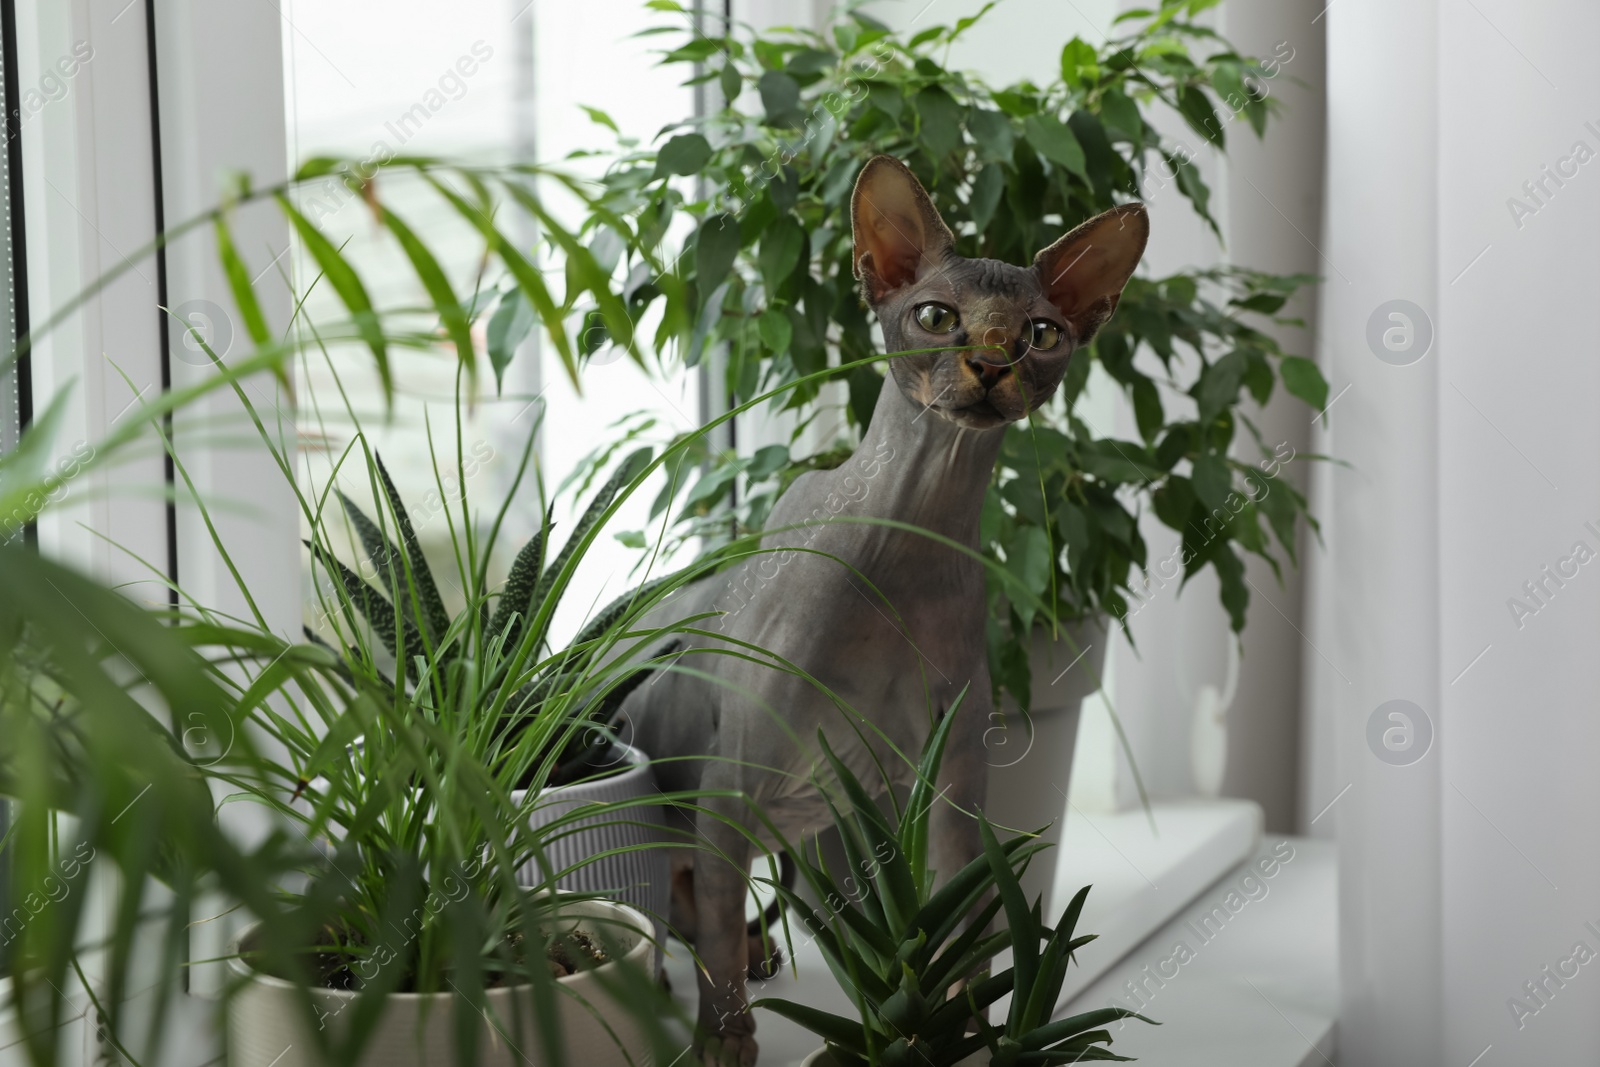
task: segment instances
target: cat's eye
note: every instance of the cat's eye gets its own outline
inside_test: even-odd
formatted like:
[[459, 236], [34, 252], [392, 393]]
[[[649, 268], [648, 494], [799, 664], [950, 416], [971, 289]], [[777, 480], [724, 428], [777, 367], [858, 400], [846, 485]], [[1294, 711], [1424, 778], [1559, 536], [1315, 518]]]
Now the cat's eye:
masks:
[[937, 303], [926, 303], [918, 307], [915, 312], [916, 321], [923, 329], [933, 333], [948, 333], [955, 330], [959, 322], [959, 318], [955, 310], [943, 304]]
[[1031, 323], [1030, 346], [1035, 349], [1046, 350], [1054, 348], [1060, 341], [1062, 332], [1058, 326], [1047, 321], [1036, 320]]

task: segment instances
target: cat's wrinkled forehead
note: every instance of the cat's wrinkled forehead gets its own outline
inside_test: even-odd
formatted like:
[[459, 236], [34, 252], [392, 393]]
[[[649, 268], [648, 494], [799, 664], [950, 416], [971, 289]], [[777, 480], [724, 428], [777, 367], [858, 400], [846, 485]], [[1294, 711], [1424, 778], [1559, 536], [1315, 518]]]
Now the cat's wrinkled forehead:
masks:
[[1030, 299], [1041, 294], [1035, 273], [1028, 269], [992, 259], [955, 259], [952, 264], [951, 273], [956, 284], [958, 295], [969, 298], [985, 296], [1017, 301]]
[[1044, 296], [1037, 275], [1031, 270], [994, 259], [969, 259], [950, 252], [940, 260], [927, 262], [917, 273], [916, 280], [894, 295], [913, 299], [939, 299], [970, 304], [982, 302], [997, 305], [1027, 303]]

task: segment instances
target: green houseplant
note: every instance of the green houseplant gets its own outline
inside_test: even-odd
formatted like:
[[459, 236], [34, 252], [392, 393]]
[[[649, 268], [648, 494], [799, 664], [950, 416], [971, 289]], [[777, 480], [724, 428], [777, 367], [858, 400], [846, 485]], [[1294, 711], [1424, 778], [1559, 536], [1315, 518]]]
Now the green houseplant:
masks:
[[[1197, 149], [1161, 133], [1151, 121], [1158, 109], [1175, 109], [1199, 144], [1222, 150], [1245, 123], [1261, 136], [1276, 105], [1269, 88], [1286, 59], [1244, 57], [1195, 19], [1217, 0], [1164, 0], [1118, 18], [1125, 32], [1098, 48], [1076, 38], [1065, 43], [1056, 80], [995, 87], [946, 65], [946, 48], [995, 5], [954, 24], [899, 34], [848, 4], [822, 34], [799, 29], [695, 34], [663, 56], [719, 89], [726, 106], [683, 123], [655, 147], [621, 138], [597, 209], [586, 221], [592, 240], [628, 272], [622, 295], [636, 321], [650, 307], [661, 312], [653, 344], [695, 366], [716, 350], [725, 358], [727, 395], [740, 400], [830, 365], [845, 368], [848, 419], [857, 429], [867, 421], [882, 380], [872, 330], [852, 279], [848, 198], [854, 173], [875, 153], [906, 160], [957, 235], [960, 254], [1024, 262], [1063, 231], [1122, 200], [1172, 183], [1213, 230], [1209, 191], [1193, 161]], [[1305, 499], [1287, 483], [1268, 488], [1267, 466], [1232, 455], [1242, 426], [1268, 459], [1274, 454], [1247, 414], [1282, 386], [1316, 409], [1325, 405], [1327, 386], [1313, 362], [1287, 353], [1262, 326], [1310, 279], [1229, 267], [1131, 281], [1115, 316], [1068, 372], [1059, 394], [1028, 423], [1010, 429], [983, 520], [987, 552], [1044, 600], [1044, 610], [991, 582], [991, 677], [1025, 709], [1030, 705], [1029, 630], [1077, 619], [1126, 619], [1135, 607], [1148, 552], [1137, 521], [1146, 510], [1183, 535], [1183, 577], [1212, 566], [1234, 630], [1244, 625], [1248, 596], [1239, 551], [1293, 560], [1297, 524], [1307, 516]], [[848, 447], [802, 457], [777, 444], [746, 457], [707, 454], [709, 470], [680, 500], [687, 535], [761, 527], [777, 494], [803, 470], [840, 462]], [[1121, 440], [1092, 424], [1083, 399], [1095, 366], [1132, 402], [1139, 439]], [[817, 385], [787, 392], [782, 403], [809, 424], [828, 399]], [[587, 332], [586, 344], [619, 343], [637, 354], [635, 338], [602, 328]], [[678, 251], [669, 223], [685, 215], [694, 231]]]
[[[104, 996], [107, 1039], [120, 1053], [122, 1027], [163, 1005], [123, 1001], [141, 953], [177, 969], [186, 963], [183, 936], [204, 893], [220, 893], [257, 917], [239, 942], [238, 986], [229, 1006], [236, 1063], [313, 1063], [358, 1061], [362, 1051], [392, 1063], [401, 1048], [416, 1056], [505, 1059], [505, 1046], [538, 1047], [560, 1057], [561, 1040], [616, 1041], [636, 1060], [649, 1045], [633, 1021], [634, 1006], [651, 1003], [650, 927], [636, 911], [528, 893], [515, 876], [570, 819], [535, 826], [480, 757], [463, 722], [428, 713], [315, 644], [289, 644], [250, 626], [231, 626], [204, 611], [175, 615], [167, 625], [59, 566], [37, 560], [7, 573], [8, 605], [5, 630], [21, 636], [7, 663], [5, 786], [18, 803], [16, 874], [33, 880], [53, 862], [52, 834], [63, 837], [62, 854], [97, 858], [150, 886], [124, 895], [110, 945], [121, 957], [106, 987], [84, 976], [80, 955], [94, 960], [100, 943], [78, 944], [84, 893], [69, 894], [22, 926], [12, 962], [13, 1003], [29, 1024], [59, 1009], [51, 989], [77, 987], [64, 972], [70, 968], [90, 997]], [[240, 847], [218, 820], [214, 792], [270, 811], [277, 828], [253, 848]], [[567, 976], [552, 973], [543, 957], [566, 954], [572, 920], [611, 957]], [[404, 1025], [427, 1002], [437, 1002], [432, 1031]], [[176, 969], [158, 973], [160, 999], [176, 997]], [[174, 709], [165, 723], [138, 703], [153, 696]], [[41, 1062], [54, 1060], [46, 1032], [36, 1053]], [[138, 821], [124, 831], [119, 816], [137, 806]], [[85, 617], [104, 640], [84, 640]], [[474, 1025], [443, 1025], [453, 1015]]]
[[[26, 907], [5, 929], [7, 1000], [34, 1063], [58, 1063], [72, 998], [92, 1001], [103, 1043], [135, 1063], [161, 1045], [189, 964], [194, 923], [242, 908], [256, 920], [235, 961], [234, 1019], [268, 987], [276, 1022], [254, 1033], [296, 1033], [297, 1056], [320, 1053], [331, 1062], [356, 1063], [374, 1041], [410, 1040], [412, 1057], [503, 1058], [510, 1043], [558, 1060], [564, 1035], [593, 1048], [621, 1045], [636, 1059], [658, 1040], [664, 1005], [651, 968], [634, 966], [654, 935], [637, 912], [544, 893], [562, 877], [545, 849], [585, 818], [568, 812], [540, 823], [530, 813], [568, 738], [584, 731], [578, 706], [598, 706], [637, 670], [599, 667], [589, 650], [621, 640], [634, 617], [672, 587], [664, 582], [590, 628], [584, 640], [555, 655], [541, 642], [555, 606], [605, 521], [647, 473], [630, 464], [591, 526], [575, 531], [546, 580], [526, 589], [492, 641], [489, 597], [420, 640], [498, 646], [501, 706], [522, 694], [512, 720], [485, 715], [467, 696], [473, 658], [422, 657], [427, 641], [394, 643], [386, 668], [375, 588], [337, 583], [328, 601], [339, 647], [276, 636], [241, 582], [249, 618], [224, 617], [178, 590], [181, 608], [152, 613], [16, 542], [0, 546], [0, 790], [16, 816], [4, 841], [9, 897]], [[451, 350], [469, 384], [479, 373], [471, 326], [483, 309], [460, 302], [429, 245], [377, 199], [369, 168], [319, 159], [301, 177], [339, 172], [363, 193], [418, 275], [440, 329], [410, 309], [374, 308], [359, 270], [291, 204], [292, 183], [265, 190], [236, 189], [237, 200], [277, 200], [351, 318], [275, 338], [228, 232], [233, 203], [175, 230], [211, 225], [254, 351], [190, 391], [164, 396], [121, 423], [85, 463], [108, 463], [134, 439], [163, 439], [160, 417], [207, 391], [232, 387], [291, 485], [295, 461], [277, 450], [241, 381], [248, 373], [283, 369], [294, 355], [345, 340], [370, 352], [389, 396], [398, 349]], [[570, 256], [567, 301], [556, 300], [494, 221], [489, 189], [497, 183], [530, 212], [543, 209], [526, 182], [532, 170], [470, 171], [414, 159], [387, 164], [428, 184], [455, 209], [540, 314], [537, 321], [571, 362], [567, 312], [585, 290], [583, 249]], [[0, 502], [26, 522], [54, 496], [45, 464], [64, 402], [59, 396], [0, 464]], [[393, 632], [404, 632], [400, 612], [422, 604], [410, 537], [387, 540]], [[409, 996], [440, 1004], [426, 1041], [392, 1023]], [[370, 456], [378, 530], [405, 515]], [[332, 490], [298, 493], [310, 527], [324, 537]], [[223, 816], [248, 804], [266, 812], [265, 832], [240, 836]], [[89, 875], [114, 875], [110, 909], [87, 903]], [[608, 959], [572, 955], [572, 918]], [[65, 894], [34, 907], [38, 884], [60, 885], [72, 860]], [[554, 974], [553, 953], [574, 958], [583, 974]], [[287, 1050], [253, 1045], [239, 1054], [267, 1062]], [[607, 817], [626, 820], [644, 804], [611, 804]], [[589, 1004], [573, 1009], [573, 979], [588, 985]], [[192, 485], [180, 453], [169, 452], [183, 484]], [[238, 574], [226, 543], [214, 541], [224, 563]], [[552, 223], [545, 236], [557, 245], [566, 232]], [[531, 865], [536, 888], [518, 884]]]
[[[319, 523], [307, 548], [336, 585], [320, 618], [373, 678], [404, 675], [412, 702], [427, 716], [464, 712], [483, 733], [483, 759], [505, 774], [513, 802], [538, 797], [530, 817], [541, 827], [593, 800], [630, 801], [623, 814], [594, 814], [548, 843], [558, 886], [607, 893], [651, 915], [658, 938], [665, 935], [669, 900], [666, 851], [666, 830], [647, 756], [616, 739], [608, 721], [630, 691], [650, 676], [649, 668], [615, 672], [614, 683], [596, 692], [581, 684], [623, 627], [651, 604], [653, 591], [674, 589], [673, 574], [658, 578], [601, 609], [557, 656], [547, 642], [554, 610], [544, 611], [563, 571], [619, 494], [652, 457], [651, 449], [629, 453], [591, 499], [562, 551], [547, 562], [553, 504], [542, 508], [543, 528], [520, 550], [503, 582], [488, 571], [499, 533], [528, 471], [535, 436], [530, 433], [517, 476], [486, 532], [468, 537], [466, 523], [446, 512], [451, 539], [461, 547], [451, 584], [465, 593], [465, 605], [452, 618], [397, 488], [378, 455], [372, 454], [367, 474], [381, 495], [375, 499], [377, 522], [343, 491], [337, 497], [381, 589], [337, 557], [331, 523]], [[525, 883], [537, 887], [550, 875], [530, 859], [519, 873]], [[647, 663], [661, 663], [678, 645], [668, 638]], [[309, 639], [323, 639], [308, 627]]]
[[[945, 1067], [976, 1057], [997, 1067], [1124, 1059], [1109, 1052], [1109, 1023], [1140, 1015], [1112, 1007], [1052, 1021], [1069, 963], [1095, 935], [1075, 935], [1075, 925], [1089, 890], [1081, 889], [1052, 928], [1043, 921], [1040, 901], [1027, 902], [1018, 876], [1047, 845], [1023, 834], [1001, 842], [980, 811], [984, 854], [937, 883], [928, 865], [929, 826], [945, 744], [960, 701], [941, 720], [925, 746], [910, 793], [891, 823], [855, 774], [820, 740], [832, 779], [824, 787], [849, 866], [832, 870], [820, 849], [792, 848], [799, 871], [821, 904], [814, 907], [793, 890], [774, 885], [802, 921], [859, 1013], [855, 1020], [782, 999], [762, 999], [755, 1003], [806, 1027], [826, 1042], [826, 1054], [807, 1061], [817, 1067], [916, 1064]], [[1004, 1019], [996, 1026], [985, 1020], [987, 1010], [1006, 995], [1011, 999]], [[1010, 967], [991, 974], [991, 958], [1010, 949]]]

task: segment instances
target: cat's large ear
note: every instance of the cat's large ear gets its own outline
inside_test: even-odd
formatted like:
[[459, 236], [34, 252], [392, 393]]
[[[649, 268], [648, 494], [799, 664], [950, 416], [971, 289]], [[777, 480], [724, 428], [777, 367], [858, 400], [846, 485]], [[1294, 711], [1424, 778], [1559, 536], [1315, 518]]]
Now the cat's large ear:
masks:
[[1085, 344], [1114, 312], [1121, 292], [1134, 271], [1145, 248], [1149, 232], [1148, 212], [1141, 203], [1129, 203], [1113, 208], [1081, 224], [1037, 255], [1033, 267], [1049, 300], [1071, 324], [1075, 344]]
[[861, 282], [868, 302], [875, 304], [890, 292], [914, 281], [923, 262], [939, 264], [953, 247], [955, 238], [938, 213], [929, 196], [906, 165], [893, 157], [879, 155], [870, 160], [862, 169], [854, 189], [852, 204], [854, 274]]

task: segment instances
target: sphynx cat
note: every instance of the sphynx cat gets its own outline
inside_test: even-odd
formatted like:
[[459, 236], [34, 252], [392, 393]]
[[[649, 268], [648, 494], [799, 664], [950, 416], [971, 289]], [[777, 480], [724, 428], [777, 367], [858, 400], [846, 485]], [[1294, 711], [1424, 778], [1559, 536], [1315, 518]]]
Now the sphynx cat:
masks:
[[739, 827], [766, 839], [748, 804], [758, 805], [790, 842], [832, 824], [814, 780], [819, 727], [836, 753], [868, 783], [882, 781], [873, 757], [908, 782], [926, 737], [964, 686], [969, 689], [948, 744], [930, 838], [931, 868], [946, 878], [982, 852], [974, 811], [984, 804], [987, 780], [982, 737], [993, 707], [986, 653], [985, 575], [980, 562], [937, 540], [870, 521], [893, 519], [977, 550], [981, 508], [1006, 429], [1054, 392], [1071, 357], [1111, 315], [1146, 246], [1149, 219], [1142, 204], [1128, 203], [1087, 221], [1038, 254], [1031, 268], [956, 255], [953, 235], [908, 167], [883, 155], [865, 164], [853, 192], [854, 272], [882, 330], [891, 369], [862, 442], [845, 465], [799, 476], [773, 508], [760, 554], [690, 586], [643, 619], [642, 627], [666, 626], [714, 612], [693, 625], [774, 653], [810, 674], [851, 709], [796, 674], [715, 650], [746, 651], [733, 643], [686, 634], [678, 664], [635, 690], [620, 709], [634, 742], [655, 759], [660, 787], [669, 791], [739, 792], [745, 799], [707, 796], [693, 827], [705, 845], [674, 856], [673, 925], [692, 937], [699, 957], [699, 1048], [704, 1063], [750, 1067], [756, 1060], [755, 1022], [744, 995], [750, 948], [744, 913], [751, 846]]

